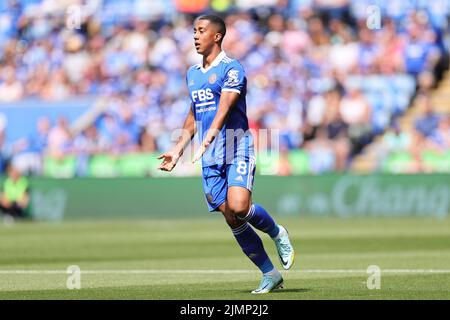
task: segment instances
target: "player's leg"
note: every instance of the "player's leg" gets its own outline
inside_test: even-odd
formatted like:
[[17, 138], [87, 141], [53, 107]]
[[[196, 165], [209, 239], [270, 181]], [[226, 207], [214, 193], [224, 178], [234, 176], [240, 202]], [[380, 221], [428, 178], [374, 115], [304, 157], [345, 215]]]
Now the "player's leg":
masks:
[[288, 232], [286, 228], [280, 225], [276, 224], [274, 220], [264, 208], [257, 204], [253, 203], [250, 208], [247, 214], [238, 216], [238, 219], [250, 223], [253, 227], [266, 233], [272, 238], [276, 246], [280, 262], [285, 270], [290, 269], [294, 263], [295, 253], [292, 245], [290, 241]]
[[227, 201], [225, 204], [225, 210], [222, 212], [236, 239], [243, 251], [261, 271], [263, 273], [267, 273], [273, 271], [274, 267], [264, 248], [262, 241], [253, 229], [248, 223], [238, 219], [238, 215], [247, 211], [250, 199], [250, 193], [247, 189], [240, 187], [229, 187], [227, 193]]
[[[253, 291], [253, 293], [267, 293], [274, 289], [282, 286], [283, 281], [281, 275], [273, 266], [265, 251], [261, 240], [252, 228], [245, 222], [237, 218], [236, 211], [244, 212], [248, 212], [250, 197], [250, 192], [244, 188], [240, 188], [245, 193], [239, 192], [238, 198], [233, 191], [230, 197], [233, 201], [233, 207], [231, 211], [228, 206], [227, 197], [228, 197], [227, 176], [227, 166], [213, 166], [203, 168], [203, 186], [205, 195], [208, 205], [209, 211], [221, 211], [223, 214], [227, 223], [230, 227], [239, 245], [250, 260], [262, 271], [264, 275], [259, 288]], [[246, 209], [237, 209], [237, 202], [241, 204], [246, 203]]]
[[256, 266], [260, 269], [263, 274], [263, 278], [258, 288], [251, 293], [267, 293], [274, 289], [282, 287], [283, 283], [283, 279], [281, 275], [273, 265], [264, 248], [262, 240], [248, 223], [238, 218], [240, 215], [244, 215], [248, 212], [251, 201], [251, 194], [249, 190], [245, 188], [236, 186], [232, 186], [228, 188], [227, 197], [227, 201], [222, 209], [222, 212], [236, 239], [243, 251]]
[[248, 222], [254, 227], [259, 230], [268, 234], [271, 238], [275, 238], [279, 234], [280, 230], [279, 226], [275, 222], [268, 212], [260, 205], [253, 202], [250, 206], [248, 211], [244, 214], [239, 216], [239, 219], [244, 220], [242, 221]]
[[[240, 207], [246, 210], [238, 213], [237, 212], [237, 217], [242, 220], [249, 223], [255, 228], [268, 234], [273, 238], [279, 234], [279, 228], [273, 219], [263, 207], [255, 203], [252, 203], [250, 198], [247, 202], [240, 204]], [[247, 159], [249, 160], [239, 160], [229, 166], [228, 179], [229, 186], [239, 186], [244, 188], [251, 192], [252, 191], [255, 168], [255, 162], [253, 156]], [[235, 201], [239, 200], [237, 197]]]
[[[227, 188], [226, 165], [217, 165], [203, 168], [203, 187], [208, 205], [209, 211], [221, 211], [225, 219], [242, 250], [257, 267], [264, 273], [272, 271], [274, 268], [263, 247], [261, 239], [249, 225], [238, 218], [232, 210], [228, 207], [227, 199], [228, 186]], [[248, 209], [248, 195], [247, 197], [247, 207]], [[231, 197], [234, 199], [237, 197]]]
[[[245, 199], [240, 199], [238, 190], [234, 198], [237, 206], [239, 206], [235, 214], [238, 219], [248, 223], [257, 229], [266, 233], [273, 239], [276, 245], [280, 262], [284, 269], [290, 269], [293, 265], [295, 254], [293, 247], [291, 244], [287, 230], [282, 226], [277, 224], [267, 211], [261, 206], [251, 201], [251, 192], [253, 184], [255, 168], [254, 158], [250, 157], [248, 161], [244, 160], [236, 161], [228, 167], [228, 177], [229, 193], [232, 186], [241, 187], [247, 190], [250, 196]], [[227, 197], [230, 206], [230, 196]]]

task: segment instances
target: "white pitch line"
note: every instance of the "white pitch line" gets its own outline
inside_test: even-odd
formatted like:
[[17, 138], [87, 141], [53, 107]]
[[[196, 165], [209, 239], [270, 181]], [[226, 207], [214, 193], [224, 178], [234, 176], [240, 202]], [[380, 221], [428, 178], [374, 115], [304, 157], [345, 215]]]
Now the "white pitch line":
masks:
[[[239, 274], [256, 273], [258, 270], [249, 270], [239, 269], [235, 270], [227, 269], [222, 270], [218, 269], [199, 269], [195, 270], [171, 269], [173, 270], [167, 269], [163, 270], [159, 269], [139, 269], [135, 270], [131, 269], [117, 270], [86, 270], [80, 269], [80, 273], [85, 274]], [[367, 273], [367, 269], [305, 269], [301, 270], [291, 270], [287, 271], [281, 270], [282, 272], [287, 274], [292, 273], [326, 273], [330, 274], [349, 273], [353, 274], [358, 273]], [[381, 273], [415, 273], [419, 274], [436, 273], [450, 273], [450, 269], [380, 269]], [[74, 271], [60, 270], [0, 270], [0, 275], [3, 274], [72, 274]]]
[[[380, 272], [385, 273], [450, 273], [450, 269], [381, 269], [380, 267]], [[299, 270], [299, 272], [310, 273], [367, 273], [367, 269], [307, 269], [303, 270]]]

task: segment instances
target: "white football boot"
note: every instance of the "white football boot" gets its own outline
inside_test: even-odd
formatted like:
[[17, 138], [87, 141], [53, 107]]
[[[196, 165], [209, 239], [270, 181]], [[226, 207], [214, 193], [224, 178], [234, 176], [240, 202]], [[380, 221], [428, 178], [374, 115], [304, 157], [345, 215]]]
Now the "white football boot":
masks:
[[272, 290], [279, 289], [283, 288], [283, 284], [284, 284], [282, 276], [280, 272], [276, 270], [273, 270], [275, 271], [265, 274], [263, 274], [263, 277], [260, 283], [259, 287], [251, 292], [253, 294], [265, 294], [271, 292]]
[[278, 224], [280, 231], [278, 235], [274, 238], [275, 244], [277, 249], [280, 262], [283, 268], [287, 270], [291, 268], [294, 262], [295, 254], [294, 249], [289, 239], [288, 231], [282, 226]]

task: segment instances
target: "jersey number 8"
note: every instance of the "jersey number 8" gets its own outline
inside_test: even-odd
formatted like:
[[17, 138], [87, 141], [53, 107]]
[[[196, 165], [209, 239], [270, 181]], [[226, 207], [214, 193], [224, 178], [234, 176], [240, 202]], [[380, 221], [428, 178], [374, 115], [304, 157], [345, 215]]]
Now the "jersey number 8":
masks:
[[247, 163], [244, 161], [238, 161], [236, 171], [238, 173], [241, 175], [246, 175], [247, 171]]

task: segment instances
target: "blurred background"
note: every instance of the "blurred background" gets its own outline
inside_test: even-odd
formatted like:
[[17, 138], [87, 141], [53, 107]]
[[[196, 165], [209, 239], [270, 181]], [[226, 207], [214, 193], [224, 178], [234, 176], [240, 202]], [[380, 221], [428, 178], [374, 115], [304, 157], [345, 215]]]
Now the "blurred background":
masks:
[[[0, 0], [0, 171], [6, 176], [9, 163], [23, 176], [30, 178], [32, 216], [57, 220], [69, 212], [86, 212], [86, 208], [67, 209], [69, 203], [81, 203], [101, 189], [110, 187], [99, 179], [78, 179], [83, 178], [134, 178], [151, 177], [144, 183], [161, 185], [161, 176], [199, 176], [200, 168], [183, 162], [171, 175], [158, 172], [156, 155], [170, 148], [173, 130], [181, 128], [190, 104], [184, 76], [188, 67], [201, 61], [193, 46], [192, 21], [198, 14], [215, 13], [226, 20], [227, 32], [223, 46], [228, 56], [239, 59], [246, 71], [248, 80], [247, 109], [251, 129], [279, 129], [281, 148], [257, 157], [257, 172], [276, 177], [286, 176], [286, 180], [268, 180], [262, 191], [284, 182], [290, 189], [273, 199], [273, 210], [279, 213], [349, 214], [354, 213], [448, 215], [450, 199], [450, 75], [448, 71], [450, 40], [450, 2], [446, 0], [363, 0], [190, 0]], [[141, 203], [135, 212], [146, 211], [142, 198], [129, 204]], [[405, 197], [416, 203], [400, 209]], [[200, 199], [191, 212], [204, 211]], [[112, 205], [104, 211], [121, 212]], [[85, 190], [76, 183], [91, 186]], [[105, 196], [110, 202], [111, 190]]]

